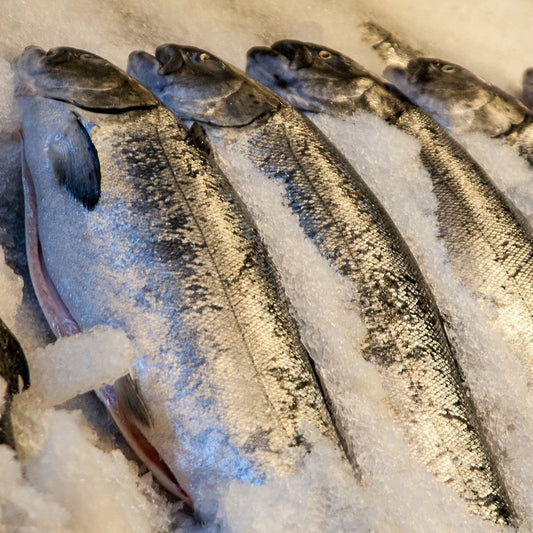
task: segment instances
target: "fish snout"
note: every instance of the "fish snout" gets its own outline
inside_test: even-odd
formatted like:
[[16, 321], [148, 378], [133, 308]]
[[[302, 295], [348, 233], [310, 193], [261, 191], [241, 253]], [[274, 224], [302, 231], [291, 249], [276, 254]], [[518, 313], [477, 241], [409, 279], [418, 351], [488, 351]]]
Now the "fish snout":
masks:
[[161, 87], [162, 81], [162, 77], [159, 71], [160, 69], [160, 65], [157, 59], [148, 53], [143, 51], [133, 51], [128, 55], [127, 73], [146, 87], [150, 87], [152, 89]]
[[164, 44], [156, 48], [155, 56], [159, 64], [159, 73], [163, 75], [178, 72], [184, 66], [185, 62], [184, 56], [179, 46], [172, 44]]

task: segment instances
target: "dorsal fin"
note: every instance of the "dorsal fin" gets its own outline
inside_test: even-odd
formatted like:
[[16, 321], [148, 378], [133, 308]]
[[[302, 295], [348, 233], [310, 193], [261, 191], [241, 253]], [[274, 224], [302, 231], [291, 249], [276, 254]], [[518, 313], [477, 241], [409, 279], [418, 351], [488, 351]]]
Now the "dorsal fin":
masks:
[[75, 199], [82, 203], [89, 210], [94, 209], [100, 197], [101, 174], [98, 153], [87, 131], [81, 122], [79, 116], [72, 111], [65, 121], [62, 130], [57, 132], [48, 145], [48, 158], [59, 185], [69, 191]]
[[185, 139], [187, 143], [196, 148], [206, 155], [207, 159], [213, 164], [216, 164], [214, 154], [209, 140], [202, 126], [198, 123], [194, 122], [189, 129], [186, 135]]

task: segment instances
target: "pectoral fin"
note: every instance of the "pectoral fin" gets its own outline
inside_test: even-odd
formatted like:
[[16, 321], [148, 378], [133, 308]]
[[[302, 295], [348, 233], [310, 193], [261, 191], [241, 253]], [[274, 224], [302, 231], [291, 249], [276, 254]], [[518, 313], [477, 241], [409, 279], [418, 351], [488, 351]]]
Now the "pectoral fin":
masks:
[[62, 130], [57, 132], [48, 143], [47, 150], [48, 159], [58, 181], [59, 186], [63, 187], [71, 193], [73, 197], [90, 210], [94, 209], [100, 197], [101, 174], [98, 153], [87, 131], [76, 114], [72, 112], [64, 123]]
[[21, 379], [23, 384], [23, 388], [27, 389], [30, 384], [29, 370], [27, 361], [20, 345], [6, 325], [0, 319], [0, 375], [7, 381], [9, 394], [14, 394], [19, 392], [19, 379]]
[[127, 374], [116, 381], [113, 386], [115, 391], [116, 396], [121, 405], [126, 415], [130, 415], [143, 426], [151, 428], [152, 424], [149, 413], [145, 404], [141, 397], [133, 380], [129, 374]]

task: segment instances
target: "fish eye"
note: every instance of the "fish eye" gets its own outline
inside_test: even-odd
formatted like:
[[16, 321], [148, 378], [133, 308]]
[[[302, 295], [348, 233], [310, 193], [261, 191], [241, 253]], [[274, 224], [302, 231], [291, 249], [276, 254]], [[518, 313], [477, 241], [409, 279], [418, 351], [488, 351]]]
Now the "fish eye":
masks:
[[332, 58], [332, 53], [326, 50], [320, 50], [318, 53], [318, 55], [321, 59], [328, 60]]
[[210, 55], [205, 52], [203, 52], [199, 54], [199, 60], [201, 61], [205, 61], [209, 59], [210, 59]]
[[452, 73], [456, 71], [456, 70], [455, 66], [447, 64], [446, 64], [441, 67], [441, 71], [445, 73]]

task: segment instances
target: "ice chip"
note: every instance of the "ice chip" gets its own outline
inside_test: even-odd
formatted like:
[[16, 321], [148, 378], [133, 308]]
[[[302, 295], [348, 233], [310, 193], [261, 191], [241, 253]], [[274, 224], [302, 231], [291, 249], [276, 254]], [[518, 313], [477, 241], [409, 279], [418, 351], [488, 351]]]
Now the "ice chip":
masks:
[[58, 405], [77, 395], [100, 387], [106, 384], [113, 384], [116, 379], [128, 373], [129, 367], [140, 357], [133, 344], [122, 330], [104, 326], [95, 326], [94, 328], [71, 337], [61, 338], [51, 345], [37, 349], [28, 357], [32, 379], [32, 387], [26, 394], [41, 397], [44, 406]]

